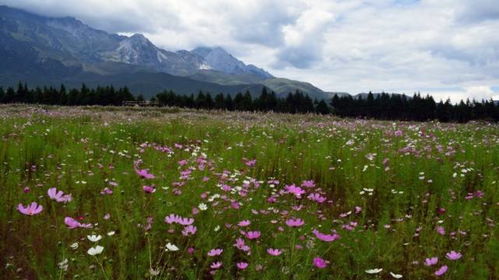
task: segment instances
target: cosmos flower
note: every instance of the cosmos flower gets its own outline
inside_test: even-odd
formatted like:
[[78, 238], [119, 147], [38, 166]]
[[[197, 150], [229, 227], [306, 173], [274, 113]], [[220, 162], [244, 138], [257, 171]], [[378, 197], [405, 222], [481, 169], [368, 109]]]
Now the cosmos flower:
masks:
[[43, 206], [42, 205], [38, 205], [36, 202], [32, 202], [30, 205], [26, 206], [19, 204], [17, 208], [20, 213], [31, 216], [36, 215], [42, 212], [43, 208]]
[[165, 251], [178, 251], [179, 249], [176, 245], [169, 243], [167, 243], [165, 247]]
[[102, 236], [100, 235], [87, 235], [87, 239], [92, 242], [97, 242], [102, 239]]
[[282, 254], [282, 251], [278, 249], [268, 248], [267, 251], [267, 253], [273, 256], [278, 256]]
[[393, 278], [398, 279], [403, 278], [403, 275], [401, 274], [396, 274], [392, 272], [389, 273]]
[[66, 203], [71, 201], [72, 199], [72, 198], [71, 194], [67, 194], [65, 195], [63, 191], [57, 191], [57, 189], [55, 188], [52, 188], [48, 189], [47, 193], [50, 199], [60, 202]]
[[384, 269], [382, 268], [375, 268], [371, 269], [365, 270], [366, 273], [371, 274], [375, 274], [379, 273]]
[[242, 221], [241, 221], [237, 224], [241, 227], [245, 227], [250, 225], [252, 223], [248, 220], [244, 220]]
[[88, 249], [87, 253], [92, 256], [94, 256], [102, 253], [104, 249], [104, 247], [97, 245], [96, 247], [92, 247], [89, 249]]
[[313, 232], [316, 237], [320, 240], [324, 241], [325, 242], [331, 242], [336, 240], [340, 238], [340, 235], [336, 233], [332, 234], [324, 234], [320, 232], [319, 231], [314, 229]]
[[194, 235], [196, 233], [197, 229], [197, 227], [192, 225], [189, 225], [185, 227], [183, 231], [182, 229], [182, 234], [185, 236]]
[[446, 254], [447, 259], [452, 260], [457, 260], [461, 258], [462, 256], [462, 254], [458, 252], [454, 251], [452, 251]]
[[222, 262], [218, 261], [220, 262], [213, 262], [210, 266], [210, 268], [215, 269], [220, 269], [218, 268], [222, 267]]
[[433, 257], [431, 258], [426, 258], [424, 263], [426, 267], [427, 266], [431, 266], [434, 265], [438, 263], [438, 257]]
[[313, 260], [313, 264], [318, 268], [325, 268], [327, 266], [328, 262], [320, 257], [315, 257]]
[[435, 272], [434, 274], [437, 276], [440, 276], [446, 273], [448, 269], [448, 267], [449, 266], [445, 265], [441, 267], [436, 271]]
[[210, 256], [218, 256], [222, 254], [223, 250], [224, 249], [220, 249], [216, 248], [211, 250], [210, 250], [207, 255]]
[[295, 195], [296, 198], [301, 198], [301, 195], [305, 193], [305, 191], [299, 187], [293, 184], [294, 185], [287, 185], [285, 186], [285, 190], [287, 193]]
[[153, 186], [149, 186], [145, 185], [143, 187], [143, 191], [146, 193], [151, 194], [155, 192], [156, 190], [157, 189]]
[[82, 228], [91, 228], [92, 226], [93, 225], [89, 223], [87, 224], [83, 224], [74, 219], [70, 217], [65, 217], [64, 222], [69, 229], [73, 229], [81, 227]]
[[245, 270], [248, 266], [249, 264], [246, 262], [238, 262], [236, 265], [239, 270]]
[[146, 169], [135, 169], [136, 174], [140, 176], [141, 178], [148, 179], [153, 179], [156, 177], [153, 174], [149, 173], [150, 172]]
[[262, 234], [258, 231], [250, 231], [246, 233], [246, 237], [251, 240], [256, 239], [258, 239], [261, 235]]
[[304, 225], [304, 221], [303, 220], [298, 218], [296, 219], [291, 218], [293, 219], [289, 219], [284, 223], [290, 227], [300, 227]]

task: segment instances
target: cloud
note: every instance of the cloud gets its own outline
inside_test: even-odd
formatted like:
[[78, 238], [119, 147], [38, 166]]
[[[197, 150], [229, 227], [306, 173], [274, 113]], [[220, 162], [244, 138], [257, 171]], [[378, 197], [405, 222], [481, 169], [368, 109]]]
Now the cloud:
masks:
[[497, 93], [499, 82], [499, 38], [496, 34], [499, 29], [499, 7], [496, 0], [272, 0], [235, 1], [231, 0], [151, 0], [147, 1], [133, 0], [4, 0], [0, 1], [5, 4], [50, 16], [74, 16], [91, 25], [110, 32], [143, 33], [154, 43], [168, 50], [189, 49], [199, 46], [221, 46], [244, 61], [264, 68], [275, 75], [310, 82], [319, 87], [329, 91], [365, 92], [369, 90], [412, 93], [418, 91], [444, 96], [449, 94], [454, 98], [486, 96]]

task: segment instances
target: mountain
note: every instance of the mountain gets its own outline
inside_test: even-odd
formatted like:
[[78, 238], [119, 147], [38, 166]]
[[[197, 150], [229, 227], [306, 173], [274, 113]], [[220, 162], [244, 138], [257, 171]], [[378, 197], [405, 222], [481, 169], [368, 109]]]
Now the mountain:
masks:
[[193, 93], [201, 90], [216, 93], [220, 92], [231, 94], [235, 92], [248, 90], [257, 95], [264, 85], [280, 95], [300, 90], [316, 98], [327, 98], [328, 94], [310, 84], [281, 78], [276, 78], [264, 70], [253, 65], [242, 62], [220, 47], [200, 47], [192, 50], [168, 51], [157, 47], [142, 34], [135, 34], [131, 36], [124, 36], [95, 29], [72, 17], [55, 18], [41, 16], [0, 5], [0, 85], [11, 85], [21, 81], [28, 82], [31, 86], [56, 85], [64, 82], [70, 85], [78, 85], [82, 83], [97, 84], [130, 85], [130, 89], [137, 88], [139, 93], [150, 96], [162, 90], [170, 89], [183, 93]]

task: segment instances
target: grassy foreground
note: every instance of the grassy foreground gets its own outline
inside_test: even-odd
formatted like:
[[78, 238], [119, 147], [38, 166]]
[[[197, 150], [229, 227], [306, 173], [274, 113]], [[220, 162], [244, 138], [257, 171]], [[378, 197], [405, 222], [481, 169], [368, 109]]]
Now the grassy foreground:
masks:
[[388, 122], [337, 119], [329, 116], [204, 112], [164, 109], [83, 107], [79, 108], [11, 106], [0, 106], [0, 271], [2, 279], [399, 279], [499, 279], [499, 245], [497, 223], [499, 216], [499, 125], [474, 123], [462, 125], [452, 124]]

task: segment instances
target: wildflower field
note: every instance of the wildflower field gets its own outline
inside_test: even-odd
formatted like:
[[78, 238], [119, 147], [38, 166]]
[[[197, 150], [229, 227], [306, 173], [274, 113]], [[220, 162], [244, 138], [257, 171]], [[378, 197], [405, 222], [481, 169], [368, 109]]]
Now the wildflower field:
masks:
[[339, 119], [331, 116], [208, 112], [173, 109], [102, 107], [36, 107], [0, 105], [0, 279], [428, 279], [499, 279], [499, 246], [497, 221], [499, 217], [499, 125], [484, 123], [452, 124], [391, 122]]

